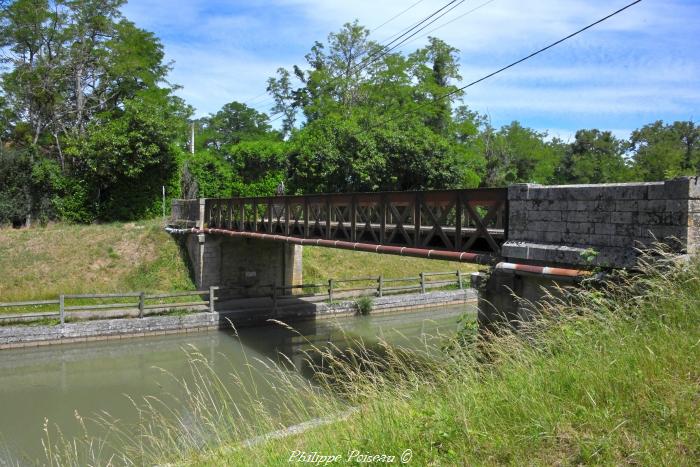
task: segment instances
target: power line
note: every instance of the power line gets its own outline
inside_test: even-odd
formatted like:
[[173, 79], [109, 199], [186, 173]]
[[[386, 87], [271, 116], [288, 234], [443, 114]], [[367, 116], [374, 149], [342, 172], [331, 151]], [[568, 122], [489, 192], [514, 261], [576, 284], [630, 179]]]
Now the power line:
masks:
[[[429, 15], [413, 25], [397, 37], [384, 46], [386, 47], [395, 42], [447, 8], [456, 3], [455, 7], [467, 0], [451, 0], [440, 8], [434, 11]], [[377, 60], [387, 53], [382, 54], [382, 50], [372, 54], [368, 57], [362, 60], [361, 62], [350, 67], [347, 73], [353, 72], [359, 68], [359, 71], [375, 62]], [[416, 34], [453, 9], [453, 7], [414, 33], [409, 38]], [[330, 76], [331, 82], [336, 81], [342, 78], [342, 74], [337, 76]], [[357, 59], [368, 52], [362, 52], [356, 57]], [[280, 118], [279, 116], [270, 122], [273, 122]], [[378, 54], [381, 54], [375, 59], [372, 58]], [[396, 46], [400, 46], [402, 42], [400, 42]]]
[[[458, 0], [452, 0], [429, 15], [417, 23], [416, 23], [403, 33], [386, 44], [383, 44], [384, 48], [388, 47], [398, 40], [400, 39], [442, 11], [458, 1]], [[348, 71], [349, 72], [355, 71], [356, 68], [362, 69], [376, 61], [372, 57], [383, 56], [383, 50], [374, 52], [357, 64], [352, 66]], [[460, 0], [459, 3], [462, 3], [466, 0]], [[363, 55], [361, 53], [358, 58]]]
[[424, 1], [425, 0], [418, 0], [418, 1], [414, 3], [399, 13], [395, 15], [378, 26], [372, 29], [373, 30], [370, 31], [375, 32], [383, 27], [404, 14], [416, 6]]
[[[440, 100], [457, 94], [471, 87], [519, 64], [566, 41], [603, 22], [615, 16], [641, 2], [643, 0], [636, 0], [600, 19], [552, 43], [534, 52], [499, 69], [469, 83], [450, 92], [444, 94], [437, 97], [436, 100]], [[392, 121], [403, 115], [395, 115], [382, 123], [387, 123]], [[417, 109], [427, 106], [430, 103], [425, 103], [418, 106]]]
[[472, 13], [486, 6], [491, 3], [497, 0], [489, 0], [477, 6], [458, 16], [447, 22], [432, 29], [426, 33], [407, 42], [403, 44], [405, 45], [414, 42], [417, 40], [421, 39], [430, 35], [434, 32], [450, 24], [455, 22]]
[[[396, 14], [381, 24], [373, 29], [372, 32], [375, 32], [387, 24], [391, 22], [404, 14], [425, 0], [419, 0], [397, 14]], [[245, 105], [248, 105], [259, 98], [267, 94], [267, 91], [266, 91], [244, 102]], [[434, 13], [427, 18], [426, 18], [411, 26], [407, 32], [411, 30], [428, 19], [436, 13]], [[458, 0], [452, 0], [452, 1], [439, 10], [438, 11], [443, 9]], [[367, 53], [368, 52], [363, 52], [356, 58], [358, 58]], [[268, 100], [264, 100], [261, 102], [268, 102]], [[258, 106], [262, 105], [259, 102], [257, 105]], [[399, 31], [400, 34], [403, 31]]]
[[[457, 4], [453, 6], [449, 9], [436, 18], [431, 21], [398, 43], [394, 45], [390, 48], [384, 50], [367, 64], [368, 66], [387, 55], [392, 51], [401, 46], [407, 43], [407, 41], [419, 33], [426, 28], [440, 19], [465, 2], [467, 0], [460, 0]], [[447, 6], [455, 2], [450, 2]]]

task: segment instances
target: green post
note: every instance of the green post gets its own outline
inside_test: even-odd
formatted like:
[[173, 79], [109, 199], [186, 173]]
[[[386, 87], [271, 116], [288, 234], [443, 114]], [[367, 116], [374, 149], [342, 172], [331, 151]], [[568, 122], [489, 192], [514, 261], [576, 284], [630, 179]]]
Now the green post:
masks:
[[456, 274], [457, 274], [457, 277], [458, 287], [460, 290], [463, 289], [463, 285], [462, 278], [461, 270], [458, 270]]
[[420, 290], [421, 294], [424, 294], [425, 292], [425, 282], [424, 273], [422, 272], [419, 274], [420, 278]]
[[59, 308], [60, 320], [60, 324], [63, 325], [65, 324], [65, 299], [64, 295], [60, 295], [59, 300]]
[[383, 277], [381, 274], [378, 278], [378, 297], [382, 297], [383, 295]]
[[333, 287], [334, 281], [333, 279], [329, 279], [328, 281], [329, 287], [328, 286], [329, 299], [329, 303], [333, 303]]
[[139, 295], [139, 305], [138, 303], [139, 311], [139, 318], [143, 318], [144, 317], [145, 299], [145, 292], [140, 292]]

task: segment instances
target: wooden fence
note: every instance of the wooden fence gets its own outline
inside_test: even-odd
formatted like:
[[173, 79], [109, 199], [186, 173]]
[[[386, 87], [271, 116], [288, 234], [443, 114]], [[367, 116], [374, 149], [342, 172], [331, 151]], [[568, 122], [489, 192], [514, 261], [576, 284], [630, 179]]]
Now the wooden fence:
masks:
[[[311, 301], [318, 299], [332, 303], [339, 298], [365, 296], [369, 295], [381, 297], [387, 294], [405, 293], [413, 291], [423, 293], [430, 289], [450, 287], [464, 288], [464, 274], [460, 271], [454, 272], [422, 272], [417, 276], [394, 278], [385, 278], [381, 275], [377, 276], [337, 279], [331, 279], [323, 283], [311, 283], [288, 286], [270, 284], [253, 286], [257, 291], [269, 289], [269, 293], [261, 293], [251, 296], [244, 293], [251, 288], [246, 286], [230, 287], [211, 287], [207, 290], [200, 290], [153, 294], [137, 292], [106, 294], [68, 294], [60, 295], [57, 300], [28, 301], [0, 303], [0, 309], [58, 306], [57, 310], [41, 311], [19, 314], [0, 314], [0, 323], [8, 321], [47, 319], [58, 318], [61, 325], [66, 322], [66, 312], [96, 312], [108, 310], [138, 310], [138, 317], [142, 319], [147, 310], [178, 310], [207, 306], [209, 312], [216, 312], [215, 302], [233, 302], [238, 299], [271, 298], [274, 310], [281, 300], [307, 299]], [[89, 300], [112, 300], [134, 299], [131, 301], [112, 301], [111, 303], [67, 304], [67, 300], [74, 303]], [[197, 295], [201, 300], [192, 300]], [[178, 301], [178, 299], [190, 299], [187, 301]]]

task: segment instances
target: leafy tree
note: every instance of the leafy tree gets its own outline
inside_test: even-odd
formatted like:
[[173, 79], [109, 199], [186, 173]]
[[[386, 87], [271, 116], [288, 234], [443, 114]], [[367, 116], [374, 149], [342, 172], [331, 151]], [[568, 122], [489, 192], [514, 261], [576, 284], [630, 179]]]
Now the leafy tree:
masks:
[[578, 130], [575, 136], [575, 140], [568, 148], [557, 171], [557, 180], [563, 183], [602, 183], [627, 181], [631, 179], [631, 174], [624, 158], [624, 146], [623, 142], [614, 137], [610, 131], [590, 130]]
[[[15, 145], [27, 150], [34, 174], [42, 177], [52, 194], [53, 211], [65, 219], [87, 221], [97, 218], [133, 218], [153, 212], [152, 206], [159, 200], [161, 185], [175, 186], [177, 158], [175, 149], [182, 133], [179, 121], [187, 118], [189, 109], [170, 95], [171, 89], [162, 86], [169, 68], [164, 62], [162, 45], [154, 35], [138, 28], [122, 17], [120, 10], [125, 0], [13, 0], [0, 5], [0, 44], [5, 51], [7, 70], [2, 76], [2, 87], [10, 121], [5, 126], [13, 129], [10, 138]], [[32, 205], [27, 213], [49, 211], [38, 205]], [[54, 160], [60, 172], [55, 172]]]
[[184, 110], [181, 102], [170, 97], [167, 90], [142, 90], [132, 99], [123, 101], [123, 108], [118, 108], [96, 115], [86, 129], [86, 136], [70, 148], [70, 154], [82, 163], [81, 175], [90, 182], [95, 191], [93, 195], [97, 206], [96, 215], [101, 218], [122, 219], [141, 217], [159, 212], [158, 196], [161, 186], [169, 185], [178, 172], [179, 149], [173, 143], [185, 130]]
[[692, 122], [675, 122], [669, 125], [664, 125], [662, 121], [657, 121], [632, 132], [628, 147], [632, 152], [633, 169], [636, 177], [642, 180], [651, 181], [667, 179], [682, 175], [691, 175], [700, 172], [700, 128]]
[[220, 150], [222, 147], [237, 144], [241, 142], [262, 139], [280, 139], [281, 135], [272, 129], [267, 115], [238, 102], [232, 102], [223, 106], [221, 110], [209, 117], [200, 120], [201, 133], [197, 139], [201, 139], [200, 144], [204, 147]]
[[211, 150], [201, 150], [192, 155], [187, 154], [185, 164], [186, 172], [196, 183], [196, 190], [189, 194], [193, 197], [206, 197], [221, 198], [230, 197], [236, 195], [233, 185], [236, 179], [231, 164], [224, 159], [219, 153]]
[[257, 141], [244, 141], [227, 149], [226, 159], [230, 161], [235, 176], [235, 180], [232, 186], [235, 193], [242, 196], [266, 196], [275, 195], [278, 184], [286, 179], [287, 161], [286, 143], [279, 141], [259, 140]]

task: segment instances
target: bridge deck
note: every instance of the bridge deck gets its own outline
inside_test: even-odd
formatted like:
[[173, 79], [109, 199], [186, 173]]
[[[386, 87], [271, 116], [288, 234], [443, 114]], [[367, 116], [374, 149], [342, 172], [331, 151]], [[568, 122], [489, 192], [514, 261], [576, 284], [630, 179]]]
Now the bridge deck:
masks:
[[300, 239], [315, 239], [455, 252], [471, 252], [498, 256], [507, 231], [507, 189], [467, 189], [461, 190], [336, 194], [220, 199], [206, 199], [203, 204], [198, 200], [178, 200], [173, 203], [173, 223], [180, 225], [199, 226], [216, 230]]

